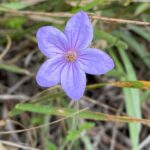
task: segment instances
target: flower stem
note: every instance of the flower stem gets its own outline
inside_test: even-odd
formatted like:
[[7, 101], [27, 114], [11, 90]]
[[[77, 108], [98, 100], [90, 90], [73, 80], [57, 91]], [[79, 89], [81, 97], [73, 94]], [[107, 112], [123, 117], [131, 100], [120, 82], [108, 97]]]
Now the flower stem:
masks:
[[77, 112], [74, 117], [73, 120], [72, 129], [76, 130], [78, 128], [79, 118], [78, 111], [79, 113], [79, 101], [75, 101], [74, 106], [74, 108]]

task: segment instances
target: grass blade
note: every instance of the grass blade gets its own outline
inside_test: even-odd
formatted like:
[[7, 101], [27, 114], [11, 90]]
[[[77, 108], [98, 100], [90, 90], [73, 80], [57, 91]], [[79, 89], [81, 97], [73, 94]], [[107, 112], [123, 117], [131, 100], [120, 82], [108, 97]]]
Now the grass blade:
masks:
[[119, 122], [128, 123], [140, 123], [144, 124], [148, 126], [150, 125], [150, 120], [146, 119], [141, 119], [133, 117], [123, 116], [110, 115], [98, 112], [94, 112], [85, 110], [83, 111], [79, 111], [77, 112], [76, 110], [69, 108], [56, 107], [52, 106], [37, 105], [28, 103], [29, 104], [20, 104], [16, 105], [16, 109], [20, 110], [33, 112], [43, 114], [49, 115], [53, 115], [67, 117], [73, 115], [75, 115], [75, 113], [78, 113], [78, 116], [85, 119], [88, 119], [102, 121], [100, 120], [107, 121]]
[[2, 64], [1, 62], [0, 66], [0, 70], [3, 70], [8, 71], [13, 73], [22, 74], [31, 75], [31, 74], [28, 70], [20, 68], [20, 67], [14, 65], [8, 64]]

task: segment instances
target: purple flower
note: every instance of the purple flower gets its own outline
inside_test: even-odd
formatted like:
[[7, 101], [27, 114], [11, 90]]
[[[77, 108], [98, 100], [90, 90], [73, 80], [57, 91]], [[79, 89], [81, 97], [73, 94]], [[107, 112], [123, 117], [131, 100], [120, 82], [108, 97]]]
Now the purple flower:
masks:
[[60, 83], [62, 87], [66, 93], [71, 99], [75, 100], [79, 100], [83, 94], [85, 90], [86, 84], [86, 77], [85, 73], [90, 74], [99, 75], [104, 74], [113, 68], [114, 66], [113, 60], [104, 52], [95, 48], [88, 48], [93, 38], [93, 28], [91, 23], [86, 13], [82, 11], [78, 12], [78, 13], [71, 17], [67, 24], [63, 33], [55, 27], [50, 26], [46, 26], [42, 27], [38, 30], [37, 35], [38, 46], [42, 53], [49, 58], [52, 58], [45, 61], [40, 68], [36, 76], [36, 80], [39, 85], [43, 87], [50, 87]]

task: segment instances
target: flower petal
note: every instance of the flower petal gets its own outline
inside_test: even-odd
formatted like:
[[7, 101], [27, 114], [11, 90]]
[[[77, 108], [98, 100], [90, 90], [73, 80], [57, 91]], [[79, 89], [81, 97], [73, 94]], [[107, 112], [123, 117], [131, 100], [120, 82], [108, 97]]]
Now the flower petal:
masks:
[[58, 29], [51, 26], [46, 26], [39, 28], [39, 30], [37, 32], [37, 38], [38, 46], [42, 53], [48, 57], [52, 57], [54, 55], [62, 53], [67, 49], [66, 47], [67, 39], [65, 35], [59, 30]]
[[78, 100], [82, 97], [85, 90], [86, 82], [86, 78], [85, 73], [81, 70], [79, 68], [76, 64], [72, 63], [68, 63], [64, 68], [61, 75], [61, 83], [62, 87], [68, 96], [73, 100]]
[[114, 63], [110, 56], [104, 52], [100, 50], [93, 48], [87, 48], [89, 49], [81, 50], [79, 53], [78, 62], [82, 70], [83, 69], [86, 73], [90, 74], [94, 74], [97, 75], [104, 74], [111, 70], [112, 68], [113, 70], [114, 64]]
[[87, 14], [82, 11], [79, 12], [73, 16], [71, 18], [67, 23], [65, 30], [66, 31], [64, 31], [68, 39], [69, 43], [69, 48], [71, 49], [75, 49], [75, 50], [79, 49], [83, 49], [87, 48], [90, 44], [93, 38], [93, 28], [91, 23], [87, 15]]
[[59, 83], [60, 83], [60, 75], [62, 70], [64, 66], [64, 62], [62, 58], [62, 56], [56, 56], [56, 57], [49, 59], [45, 62], [42, 65], [38, 71], [36, 76], [36, 80], [39, 85], [43, 87], [48, 87], [53, 86]]

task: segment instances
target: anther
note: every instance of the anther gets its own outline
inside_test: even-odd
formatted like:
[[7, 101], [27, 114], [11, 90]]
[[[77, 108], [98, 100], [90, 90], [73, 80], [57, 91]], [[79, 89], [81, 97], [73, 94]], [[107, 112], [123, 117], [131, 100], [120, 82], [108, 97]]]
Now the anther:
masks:
[[76, 53], [71, 51], [68, 51], [68, 52], [65, 57], [67, 61], [72, 62], [76, 60]]

